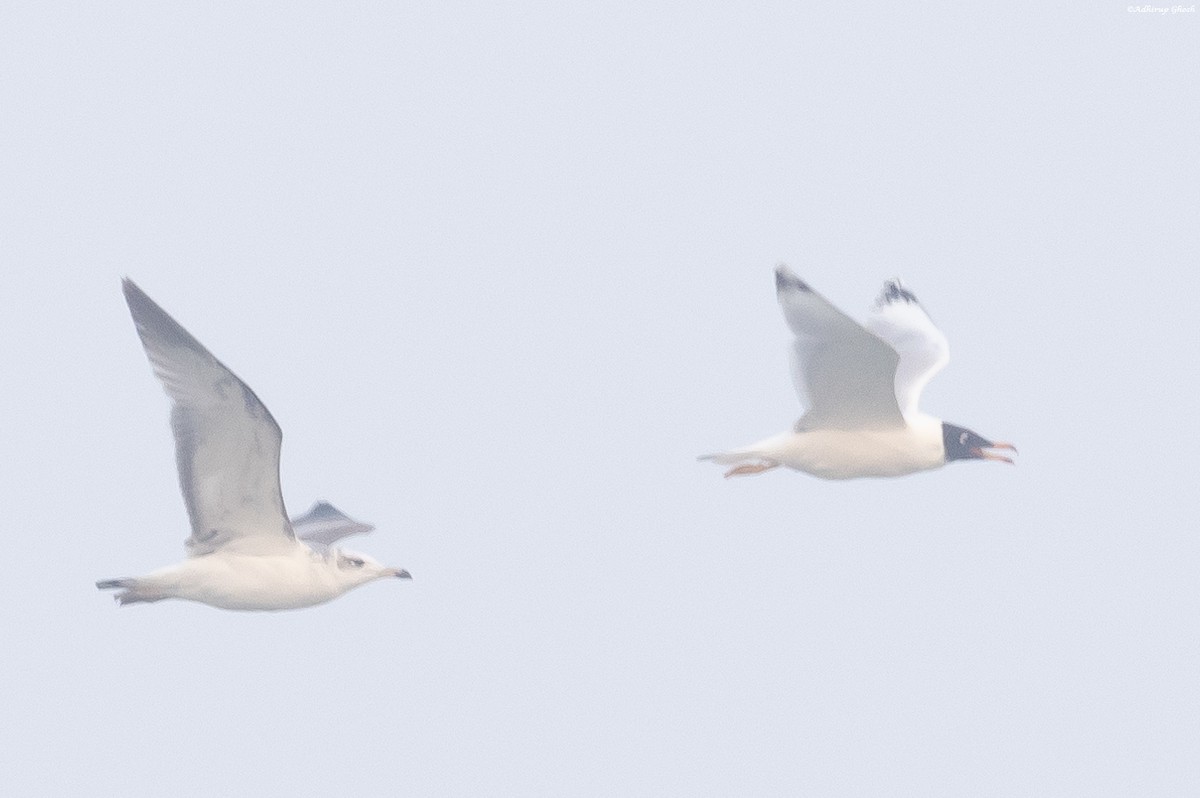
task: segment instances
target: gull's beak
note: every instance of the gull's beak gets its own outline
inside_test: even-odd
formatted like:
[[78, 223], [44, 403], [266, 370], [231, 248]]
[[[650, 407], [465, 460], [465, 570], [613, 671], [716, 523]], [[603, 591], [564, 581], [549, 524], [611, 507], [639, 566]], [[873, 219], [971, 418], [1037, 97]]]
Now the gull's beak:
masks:
[[[986, 451], [983, 448], [975, 447], [970, 450], [973, 456], [980, 459], [1003, 462], [1014, 465], [1014, 461], [1008, 457]], [[1017, 454], [1017, 449], [1013, 444], [1005, 442], [995, 442], [988, 444], [988, 448], [1009, 450]]]
[[390, 573], [387, 574], [397, 578], [406, 579], [411, 579], [412, 578], [410, 574], [407, 570], [396, 568], [388, 569]]

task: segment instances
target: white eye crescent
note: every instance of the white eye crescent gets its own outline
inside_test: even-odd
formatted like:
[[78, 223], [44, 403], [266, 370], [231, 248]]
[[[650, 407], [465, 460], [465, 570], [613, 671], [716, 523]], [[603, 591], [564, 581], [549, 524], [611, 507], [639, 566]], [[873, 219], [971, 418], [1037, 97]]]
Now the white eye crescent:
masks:
[[364, 561], [362, 559], [353, 557], [348, 557], [347, 560], [348, 563], [355, 567], [361, 567], [364, 565]]
[[968, 437], [968, 432], [964, 432], [960, 434], [959, 441], [960, 445], [965, 445]]

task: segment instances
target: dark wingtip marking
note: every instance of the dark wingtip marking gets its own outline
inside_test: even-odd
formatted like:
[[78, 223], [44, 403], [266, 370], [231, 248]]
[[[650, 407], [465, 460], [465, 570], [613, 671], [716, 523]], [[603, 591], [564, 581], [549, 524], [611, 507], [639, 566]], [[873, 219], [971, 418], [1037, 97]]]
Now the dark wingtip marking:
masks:
[[350, 520], [348, 516], [338, 510], [330, 503], [324, 499], [316, 502], [310, 510], [305, 514], [304, 518], [329, 518]]
[[919, 304], [918, 300], [914, 293], [903, 287], [902, 282], [898, 279], [886, 281], [883, 289], [877, 301], [879, 305], [891, 304], [902, 301], [906, 303], [914, 303]]
[[781, 264], [775, 268], [775, 282], [777, 293], [786, 289], [792, 289], [804, 292], [811, 292], [812, 290], [805, 282], [789, 271], [786, 265]]

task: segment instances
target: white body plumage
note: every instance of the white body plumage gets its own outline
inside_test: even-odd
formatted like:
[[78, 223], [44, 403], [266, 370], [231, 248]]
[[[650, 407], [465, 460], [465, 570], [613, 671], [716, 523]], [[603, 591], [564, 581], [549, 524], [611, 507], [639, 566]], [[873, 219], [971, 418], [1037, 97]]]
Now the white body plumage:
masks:
[[922, 389], [950, 358], [946, 338], [933, 324], [913, 294], [896, 281], [887, 281], [865, 326], [848, 317], [782, 265], [776, 269], [776, 292], [785, 320], [795, 336], [791, 348], [792, 376], [805, 413], [791, 430], [741, 448], [701, 457], [733, 467], [725, 476], [754, 474], [782, 465], [823, 478], [892, 477], [937, 468], [954, 459], [1012, 460], [989, 452], [984, 448], [1013, 448], [1011, 444], [991, 442], [974, 433], [920, 412], [917, 407]]
[[369, 581], [387, 577], [410, 578], [406, 570], [386, 567], [366, 556], [341, 551], [331, 545], [344, 536], [371, 531], [372, 526], [354, 521], [323, 501], [300, 518], [288, 519], [279, 485], [280, 427], [253, 391], [130, 280], [123, 281], [124, 292], [139, 335], [154, 370], [173, 402], [171, 414], [180, 484], [192, 529], [186, 543], [188, 559], [141, 576], [98, 581], [100, 589], [120, 589], [115, 598], [122, 604], [180, 598], [234, 610], [276, 610], [306, 607], [323, 603]]
[[[292, 552], [269, 555], [251, 555], [225, 551], [189, 558], [179, 563], [158, 569], [143, 576], [122, 581], [131, 594], [125, 601], [154, 601], [166, 598], [176, 598], [195, 601], [229, 610], [277, 610], [301, 608], [325, 603], [360, 585], [379, 577], [381, 567], [354, 566], [339, 562], [340, 552], [334, 549], [321, 554], [298, 542]], [[362, 555], [354, 555], [353, 559], [362, 560]]]
[[863, 477], [893, 477], [937, 468], [946, 463], [941, 421], [922, 413], [904, 426], [884, 429], [818, 429], [780, 433], [742, 448], [706, 457], [716, 462], [727, 465], [759, 461], [769, 468], [771, 464], [781, 465], [826, 479], [836, 480]]

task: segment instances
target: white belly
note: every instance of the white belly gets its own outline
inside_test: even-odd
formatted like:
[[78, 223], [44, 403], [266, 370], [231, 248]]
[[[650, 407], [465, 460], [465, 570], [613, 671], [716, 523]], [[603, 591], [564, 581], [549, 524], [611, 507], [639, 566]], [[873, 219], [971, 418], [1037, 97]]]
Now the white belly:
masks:
[[307, 553], [298, 551], [295, 556], [256, 556], [216, 553], [191, 559], [148, 575], [143, 579], [155, 589], [171, 597], [197, 601], [224, 609], [245, 610], [278, 610], [305, 607], [326, 602], [338, 596], [343, 590]]
[[823, 429], [784, 433], [715, 458], [719, 462], [730, 463], [756, 459], [767, 460], [826, 479], [846, 479], [862, 477], [892, 477], [940, 467], [945, 461], [940, 422], [935, 419], [920, 419], [908, 426], [881, 430], [845, 430]]
[[823, 430], [793, 434], [775, 459], [789, 467], [828, 479], [843, 479], [859, 477], [885, 477], [898, 476], [939, 467], [944, 464], [941, 441], [931, 445], [903, 431], [854, 431]]

